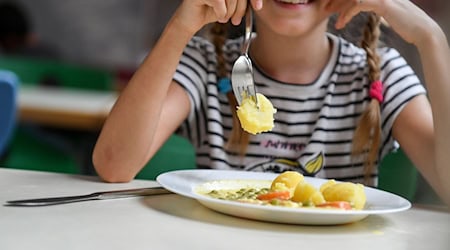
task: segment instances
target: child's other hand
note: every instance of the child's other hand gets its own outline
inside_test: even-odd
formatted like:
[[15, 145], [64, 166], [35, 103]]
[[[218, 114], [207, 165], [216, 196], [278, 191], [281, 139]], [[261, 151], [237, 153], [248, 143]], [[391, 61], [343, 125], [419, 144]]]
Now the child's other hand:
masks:
[[341, 29], [356, 15], [361, 12], [367, 12], [371, 11], [383, 17], [396, 32], [406, 41], [413, 44], [418, 45], [422, 42], [420, 41], [440, 30], [439, 26], [422, 10], [409, 0], [329, 0], [325, 8], [332, 13], [338, 13], [338, 19], [336, 23], [336, 28]]
[[[248, 0], [184, 0], [175, 13], [174, 19], [187, 30], [194, 33], [201, 29], [205, 25], [214, 22], [226, 23], [231, 20], [234, 25], [238, 25], [241, 21], [245, 13], [248, 4]], [[262, 8], [263, 0], [251, 0], [250, 3], [255, 10], [258, 10]]]

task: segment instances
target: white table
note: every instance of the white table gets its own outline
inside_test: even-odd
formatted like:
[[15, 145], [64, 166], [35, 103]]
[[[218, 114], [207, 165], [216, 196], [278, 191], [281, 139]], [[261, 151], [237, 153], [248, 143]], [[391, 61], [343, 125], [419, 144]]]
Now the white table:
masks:
[[99, 130], [103, 124], [111, 109], [118, 97], [118, 93], [114, 91], [99, 91], [75, 89], [56, 87], [30, 86], [22, 86], [18, 92], [19, 119], [22, 121], [32, 122], [40, 124], [72, 129]]
[[[59, 249], [119, 249], [123, 250], [142, 249], [249, 249], [327, 249], [373, 249], [377, 250], [394, 249], [419, 249], [450, 250], [450, 214], [444, 210], [419, 207], [414, 207], [407, 211], [393, 214], [370, 216], [363, 220], [352, 224], [337, 226], [306, 226], [269, 223], [242, 219], [218, 213], [210, 210], [194, 200], [173, 194], [165, 195], [97, 201], [91, 201], [44, 207], [0, 207], [0, 250], [27, 249], [46, 250]], [[0, 168], [0, 202], [16, 199], [34, 198], [48, 196], [87, 194], [97, 191], [157, 186], [157, 182], [138, 180], [123, 184], [109, 184], [101, 182], [95, 177], [78, 176]]]

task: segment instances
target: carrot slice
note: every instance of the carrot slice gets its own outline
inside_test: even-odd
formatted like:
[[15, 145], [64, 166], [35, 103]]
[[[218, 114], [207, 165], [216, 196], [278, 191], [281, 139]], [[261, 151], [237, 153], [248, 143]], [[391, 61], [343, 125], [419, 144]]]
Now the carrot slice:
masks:
[[269, 200], [276, 199], [285, 200], [289, 200], [290, 198], [290, 193], [287, 189], [286, 191], [273, 191], [265, 194], [261, 194], [257, 196], [257, 199], [262, 200]]
[[327, 202], [320, 204], [316, 205], [316, 207], [320, 207], [324, 208], [325, 207], [341, 209], [346, 210], [351, 210], [352, 208], [350, 203], [346, 201], [330, 201], [332, 202]]

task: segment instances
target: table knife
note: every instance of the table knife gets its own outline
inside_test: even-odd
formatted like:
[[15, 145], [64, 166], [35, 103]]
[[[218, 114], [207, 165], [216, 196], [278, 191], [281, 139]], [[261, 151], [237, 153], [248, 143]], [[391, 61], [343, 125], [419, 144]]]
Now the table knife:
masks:
[[67, 196], [54, 197], [33, 199], [17, 200], [6, 201], [5, 206], [44, 206], [62, 204], [74, 202], [86, 201], [93, 200], [102, 200], [133, 197], [140, 196], [158, 195], [163, 194], [171, 194], [172, 192], [162, 187], [151, 187], [147, 188], [130, 189], [122, 190], [117, 190], [111, 191], [97, 192], [85, 195]]

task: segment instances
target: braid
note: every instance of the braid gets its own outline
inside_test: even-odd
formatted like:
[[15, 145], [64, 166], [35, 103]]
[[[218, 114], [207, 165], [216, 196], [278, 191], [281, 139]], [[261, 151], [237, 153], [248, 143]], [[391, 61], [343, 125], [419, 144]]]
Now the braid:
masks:
[[367, 60], [369, 68], [369, 80], [372, 82], [380, 79], [380, 71], [379, 67], [380, 59], [376, 52], [379, 36], [380, 38], [380, 17], [373, 13], [371, 13], [368, 18], [368, 22], [366, 27], [363, 33], [363, 38], [361, 42], [361, 47], [366, 51], [367, 55]]
[[[381, 121], [380, 104], [379, 100], [372, 98], [368, 106], [361, 116], [356, 128], [353, 143], [352, 153], [354, 156], [366, 154], [364, 161], [364, 183], [371, 186], [370, 176], [375, 164], [378, 154], [381, 138]], [[367, 55], [368, 73], [370, 84], [380, 80], [380, 58], [376, 52], [378, 41], [380, 34], [380, 30], [379, 26], [380, 22], [380, 17], [373, 13], [370, 13], [368, 17], [368, 21], [363, 33], [363, 38], [361, 42], [361, 47], [365, 50]]]
[[[233, 119], [233, 123], [231, 133], [226, 146], [227, 149], [235, 152], [244, 155], [249, 141], [249, 134], [242, 129], [240, 122], [237, 116], [236, 109], [238, 105], [237, 101], [232, 91], [228, 91], [227, 96], [231, 110]], [[227, 35], [227, 24], [215, 23], [212, 27], [210, 31], [212, 37], [212, 41], [215, 47], [215, 51], [217, 56], [217, 75], [218, 79], [223, 78], [227, 78], [229, 75], [229, 71], [226, 66], [226, 63], [223, 52], [223, 47], [225, 43]]]
[[222, 48], [224, 45], [226, 38], [227, 34], [225, 26], [225, 24], [217, 23], [215, 23], [212, 27], [210, 32], [212, 36], [212, 41], [215, 47], [215, 51], [217, 56], [217, 72], [218, 78], [227, 77], [228, 73], [227, 72], [226, 65], [223, 53], [223, 49]]

